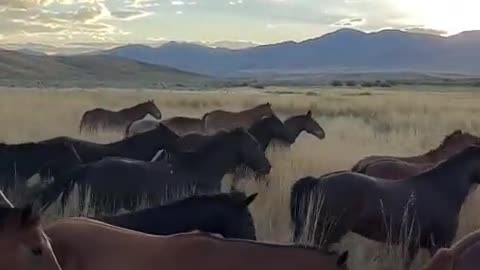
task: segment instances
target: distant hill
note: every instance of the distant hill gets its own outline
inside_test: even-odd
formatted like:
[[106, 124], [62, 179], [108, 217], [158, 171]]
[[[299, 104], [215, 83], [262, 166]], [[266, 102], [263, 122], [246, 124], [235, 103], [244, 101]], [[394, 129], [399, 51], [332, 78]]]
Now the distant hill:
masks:
[[323, 36], [301, 42], [286, 42], [236, 50], [221, 48], [214, 48], [188, 43], [169, 42], [157, 48], [141, 45], [129, 45], [101, 52], [101, 54], [112, 55], [154, 64], [164, 65], [203, 74], [228, 76], [255, 75], [266, 73], [276, 73], [367, 72], [395, 71], [402, 72], [442, 72], [472, 74], [480, 74], [480, 31], [465, 32], [449, 37], [445, 37], [428, 34], [406, 32], [397, 30], [388, 30], [372, 33], [367, 33], [350, 29], [342, 29]]
[[133, 60], [106, 55], [53, 56], [24, 54], [17, 51], [0, 50], [0, 84], [20, 85], [31, 84], [32, 82], [39, 83], [43, 85], [76, 86], [88, 86], [103, 85], [119, 87], [146, 86], [146, 87], [158, 84], [167, 84], [167, 85], [196, 83], [210, 80], [205, 76], [189, 72], [186, 72], [173, 68], [145, 63]]

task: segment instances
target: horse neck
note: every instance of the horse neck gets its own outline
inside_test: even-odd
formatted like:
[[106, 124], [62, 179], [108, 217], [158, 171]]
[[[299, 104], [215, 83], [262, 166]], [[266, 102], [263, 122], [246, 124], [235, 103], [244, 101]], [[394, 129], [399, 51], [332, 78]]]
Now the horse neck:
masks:
[[293, 117], [286, 120], [285, 120], [284, 124], [291, 133], [292, 135], [295, 139], [299, 136], [301, 132], [305, 130], [305, 128], [303, 124], [303, 120], [301, 118]]
[[439, 189], [449, 196], [450, 200], [456, 202], [459, 208], [462, 206], [465, 199], [476, 180], [475, 178], [478, 174], [477, 164], [479, 161], [472, 156], [468, 156], [462, 155], [458, 155], [441, 163], [431, 170], [423, 174], [421, 174], [417, 177], [424, 177], [429, 180], [434, 188], [438, 190]]
[[120, 141], [109, 144], [109, 146], [120, 151], [131, 151], [132, 144], [135, 148], [134, 151], [137, 151], [141, 149], [147, 149], [151, 150], [153, 154], [150, 158], [151, 158], [158, 152], [160, 148], [168, 148], [173, 145], [173, 140], [177, 139], [180, 137], [173, 133], [167, 135], [167, 131], [162, 132], [154, 129], [154, 130], [149, 131], [124, 139]]
[[122, 110], [122, 111], [119, 112], [130, 120], [138, 120], [144, 118], [148, 113], [149, 115], [149, 110], [146, 110], [143, 106], [139, 105], [136, 106]]
[[[209, 147], [204, 151], [188, 154], [187, 160], [186, 162], [188, 167], [195, 172], [199, 179], [208, 181], [208, 178], [222, 178], [229, 170], [233, 169], [239, 165], [238, 158], [238, 150], [231, 148], [239, 147], [238, 143], [232, 142], [220, 143]], [[180, 158], [180, 163], [185, 165], [185, 159]]]
[[252, 117], [259, 117], [267, 115], [267, 113], [262, 109], [257, 107], [255, 108], [249, 109], [242, 112], [242, 114], [244, 114], [248, 115]]
[[260, 144], [263, 150], [265, 150], [269, 144], [273, 137], [272, 133], [270, 128], [261, 126], [262, 125], [254, 125], [248, 130], [257, 140]]

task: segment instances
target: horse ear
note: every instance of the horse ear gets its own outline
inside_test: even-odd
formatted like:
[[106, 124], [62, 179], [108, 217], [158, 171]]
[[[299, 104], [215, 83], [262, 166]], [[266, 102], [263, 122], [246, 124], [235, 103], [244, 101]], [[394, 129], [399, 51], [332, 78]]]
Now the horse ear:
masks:
[[343, 252], [338, 258], [337, 261], [337, 266], [341, 266], [345, 265], [348, 259], [348, 251]]
[[244, 200], [243, 204], [246, 206], [250, 205], [256, 198], [258, 195], [258, 193], [255, 193], [251, 195]]
[[312, 115], [311, 109], [310, 111], [309, 109], [306, 115], [306, 116], [311, 117]]

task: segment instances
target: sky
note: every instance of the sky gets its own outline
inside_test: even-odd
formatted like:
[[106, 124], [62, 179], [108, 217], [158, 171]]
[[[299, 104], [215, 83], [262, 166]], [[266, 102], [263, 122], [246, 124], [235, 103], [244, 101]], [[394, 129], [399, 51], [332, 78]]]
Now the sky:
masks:
[[113, 45], [131, 43], [152, 44], [168, 40], [212, 42], [217, 41], [253, 42], [263, 44], [292, 40], [299, 41], [319, 36], [344, 27], [354, 28], [365, 31], [374, 31], [387, 28], [401, 29], [446, 35], [455, 34], [462, 31], [480, 29], [480, 18], [477, 14], [480, 9], [480, 0], [279, 0], [0, 0], [0, 44], [37, 43], [56, 46], [70, 45], [83, 46], [99, 44]]

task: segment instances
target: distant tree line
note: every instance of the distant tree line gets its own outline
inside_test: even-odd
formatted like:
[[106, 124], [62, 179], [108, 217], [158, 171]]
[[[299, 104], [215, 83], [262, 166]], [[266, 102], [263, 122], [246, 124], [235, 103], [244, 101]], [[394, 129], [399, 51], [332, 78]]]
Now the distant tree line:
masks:
[[341, 87], [345, 86], [350, 87], [354, 87], [359, 86], [367, 88], [372, 87], [383, 87], [388, 88], [386, 87], [391, 87], [397, 84], [396, 82], [388, 80], [384, 81], [377, 80], [375, 81], [361, 81], [359, 82], [351, 80], [346, 81], [334, 80], [332, 81], [331, 81], [330, 85], [334, 87]]

